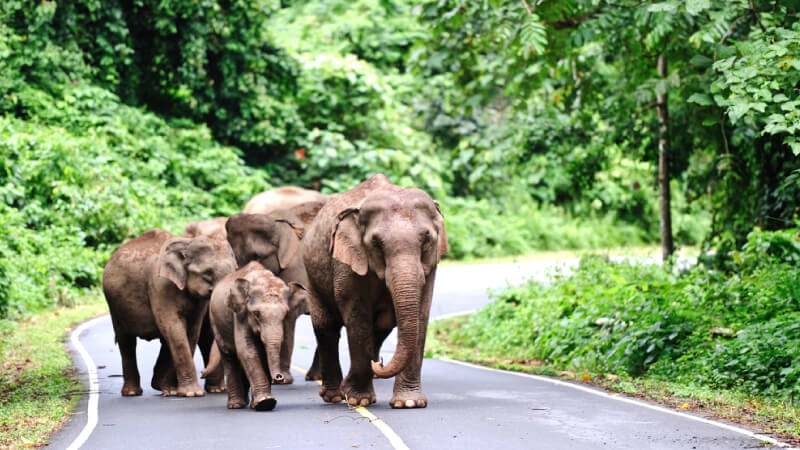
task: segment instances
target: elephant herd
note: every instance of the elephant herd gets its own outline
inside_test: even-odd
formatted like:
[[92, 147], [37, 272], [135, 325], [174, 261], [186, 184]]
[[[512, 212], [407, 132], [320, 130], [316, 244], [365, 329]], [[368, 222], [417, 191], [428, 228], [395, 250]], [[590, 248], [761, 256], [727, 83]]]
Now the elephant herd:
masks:
[[[290, 369], [296, 319], [302, 314], [310, 314], [317, 343], [314, 361], [305, 379], [321, 381], [320, 395], [326, 403], [346, 401], [350, 406], [366, 406], [376, 401], [372, 378], [396, 377], [390, 405], [394, 408], [424, 408], [428, 402], [421, 388], [420, 374], [437, 263], [448, 250], [444, 219], [437, 203], [422, 190], [397, 186], [379, 173], [347, 192], [329, 195], [295, 187], [282, 187], [258, 194], [249, 201], [240, 215], [187, 224], [183, 238], [154, 228], [121, 246], [108, 261], [103, 274], [103, 287], [122, 360], [123, 396], [142, 395], [136, 359], [136, 338], [162, 341], [150, 385], [164, 394], [188, 397], [204, 396], [206, 392], [228, 392], [227, 408], [273, 409], [276, 404], [270, 385], [293, 383]], [[378, 360], [380, 346], [395, 326], [399, 329], [396, 352], [385, 367]], [[341, 326], [346, 327], [351, 365], [344, 378], [338, 356]], [[200, 348], [205, 364], [205, 391], [199, 384], [193, 360], [194, 347]]]

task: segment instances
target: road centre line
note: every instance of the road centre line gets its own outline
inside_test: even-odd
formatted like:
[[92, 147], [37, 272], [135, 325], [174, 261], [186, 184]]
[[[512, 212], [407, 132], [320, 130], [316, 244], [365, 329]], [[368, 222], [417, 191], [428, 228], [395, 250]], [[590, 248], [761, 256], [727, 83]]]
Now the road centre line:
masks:
[[[364, 417], [380, 431], [389, 442], [392, 447], [397, 450], [410, 450], [409, 448], [391, 427], [381, 419], [373, 414], [365, 407], [359, 406], [352, 409]], [[304, 375], [308, 372], [307, 371], [295, 365], [290, 366]], [[322, 384], [320, 380], [316, 380], [316, 383], [320, 385]]]
[[81, 324], [71, 333], [70, 340], [72, 344], [77, 350], [86, 365], [89, 379], [89, 398], [87, 408], [87, 422], [79, 434], [67, 448], [67, 450], [77, 450], [86, 442], [96, 426], [98, 421], [99, 386], [96, 365], [86, 349], [81, 344], [79, 338], [81, 333], [105, 319], [107, 315], [104, 315]]
[[440, 361], [476, 369], [507, 374], [531, 379], [556, 385], [576, 389], [594, 395], [638, 406], [663, 413], [681, 417], [745, 435], [749, 437], [763, 441], [782, 448], [794, 448], [788, 444], [766, 435], [755, 433], [749, 430], [724, 423], [689, 414], [676, 411], [660, 406], [654, 405], [626, 397], [614, 395], [608, 392], [599, 390], [578, 384], [565, 381], [554, 378], [530, 374], [496, 369], [442, 357], [438, 357]]

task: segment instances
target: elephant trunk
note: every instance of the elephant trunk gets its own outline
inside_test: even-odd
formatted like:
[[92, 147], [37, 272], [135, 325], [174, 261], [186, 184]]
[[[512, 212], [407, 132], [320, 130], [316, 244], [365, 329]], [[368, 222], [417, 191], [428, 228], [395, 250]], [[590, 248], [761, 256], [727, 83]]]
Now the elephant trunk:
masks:
[[263, 341], [267, 356], [267, 361], [271, 378], [273, 383], [277, 383], [282, 382], [284, 378], [280, 371], [280, 364], [281, 346], [283, 338], [283, 332], [282, 327], [278, 327], [275, 330], [273, 326], [267, 333]]
[[393, 299], [398, 330], [398, 344], [395, 352], [389, 364], [384, 367], [380, 362], [372, 361], [372, 370], [377, 378], [388, 378], [396, 375], [402, 371], [418, 350], [419, 336], [419, 309], [424, 281], [424, 276], [418, 257], [416, 258], [405, 258], [387, 266], [386, 277], [387, 285]]

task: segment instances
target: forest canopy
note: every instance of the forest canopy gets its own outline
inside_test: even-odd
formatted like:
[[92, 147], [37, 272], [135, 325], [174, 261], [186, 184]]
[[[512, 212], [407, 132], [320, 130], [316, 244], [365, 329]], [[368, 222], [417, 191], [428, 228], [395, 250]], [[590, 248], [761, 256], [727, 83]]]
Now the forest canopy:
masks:
[[259, 0], [6, 0], [0, 8], [0, 316], [19, 316], [55, 303], [69, 304], [98, 282], [105, 258], [122, 242], [154, 226], [179, 233], [186, 221], [236, 213], [255, 192], [285, 183], [342, 192], [375, 172], [385, 172], [395, 183], [424, 188], [442, 203], [454, 258], [508, 255], [553, 248], [592, 248], [657, 242], [662, 235], [659, 201], [659, 156], [666, 158], [660, 189], [669, 192], [672, 235], [678, 245], [699, 244], [722, 261], [757, 227], [769, 230], [795, 227], [800, 197], [800, 24], [797, 1], [736, 0], [636, 1], [432, 0], [281, 1]]

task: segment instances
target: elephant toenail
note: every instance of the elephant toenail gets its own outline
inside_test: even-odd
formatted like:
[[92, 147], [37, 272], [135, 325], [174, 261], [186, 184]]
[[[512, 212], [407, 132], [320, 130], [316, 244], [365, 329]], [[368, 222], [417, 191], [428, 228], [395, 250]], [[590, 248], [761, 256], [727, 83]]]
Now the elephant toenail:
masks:
[[406, 400], [405, 405], [406, 407], [411, 408], [415, 407], [415, 401], [413, 400]]

